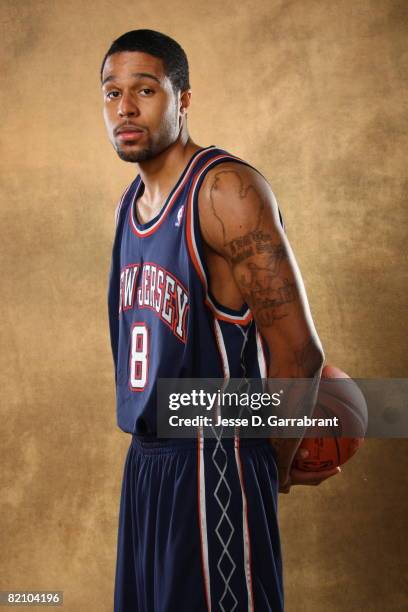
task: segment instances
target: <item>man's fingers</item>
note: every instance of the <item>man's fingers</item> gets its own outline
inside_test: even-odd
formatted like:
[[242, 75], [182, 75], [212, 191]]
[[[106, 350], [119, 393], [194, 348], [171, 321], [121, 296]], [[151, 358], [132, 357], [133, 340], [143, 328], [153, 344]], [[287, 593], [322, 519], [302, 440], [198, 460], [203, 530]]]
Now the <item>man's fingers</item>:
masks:
[[323, 471], [315, 472], [308, 472], [301, 470], [295, 469], [295, 468], [291, 470], [291, 479], [292, 485], [296, 484], [300, 484], [316, 486], [325, 480], [341, 472], [341, 467], [337, 467], [332, 469]]
[[290, 480], [286, 482], [285, 483], [285, 484], [279, 487], [279, 493], [287, 494], [291, 491], [290, 490], [292, 484]]
[[291, 468], [289, 478], [285, 479], [285, 475], [280, 473], [279, 481], [284, 483], [279, 487], [279, 492], [285, 494], [289, 493], [292, 486], [297, 485], [318, 486], [325, 480], [341, 472], [341, 467], [336, 467], [329, 470], [320, 471], [316, 472], [300, 470], [295, 468]]

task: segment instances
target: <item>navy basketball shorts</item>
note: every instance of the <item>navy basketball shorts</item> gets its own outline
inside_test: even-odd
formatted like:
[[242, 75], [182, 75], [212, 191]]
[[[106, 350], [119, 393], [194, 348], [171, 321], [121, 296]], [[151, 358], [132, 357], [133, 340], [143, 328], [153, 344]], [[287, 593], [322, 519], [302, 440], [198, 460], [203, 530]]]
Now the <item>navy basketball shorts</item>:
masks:
[[115, 612], [281, 612], [283, 608], [282, 566], [277, 517], [278, 482], [274, 452], [267, 440], [201, 439], [157, 440], [151, 441], [133, 436], [125, 464], [120, 506], [114, 605]]

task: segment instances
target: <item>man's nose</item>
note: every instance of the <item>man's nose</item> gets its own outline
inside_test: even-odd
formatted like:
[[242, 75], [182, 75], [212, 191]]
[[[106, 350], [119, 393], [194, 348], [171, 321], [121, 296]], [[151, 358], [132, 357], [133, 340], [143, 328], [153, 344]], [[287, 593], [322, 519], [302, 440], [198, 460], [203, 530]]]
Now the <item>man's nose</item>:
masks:
[[135, 116], [139, 115], [139, 110], [135, 101], [130, 94], [122, 93], [122, 98], [121, 96], [120, 102], [117, 109], [118, 115], [122, 117]]

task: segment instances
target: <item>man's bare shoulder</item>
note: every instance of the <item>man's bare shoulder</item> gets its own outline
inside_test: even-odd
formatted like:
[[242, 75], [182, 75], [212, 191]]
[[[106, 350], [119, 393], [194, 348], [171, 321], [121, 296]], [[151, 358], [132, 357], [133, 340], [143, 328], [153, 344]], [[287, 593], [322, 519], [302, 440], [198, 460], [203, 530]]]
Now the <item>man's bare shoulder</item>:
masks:
[[227, 161], [219, 164], [208, 171], [201, 187], [198, 198], [200, 224], [205, 241], [211, 246], [225, 244], [227, 238], [227, 234], [237, 236], [259, 229], [261, 218], [275, 219], [276, 226], [280, 226], [278, 206], [270, 185], [266, 179], [254, 168], [246, 164], [233, 161]]
[[236, 192], [239, 187], [244, 188], [248, 186], [258, 190], [262, 193], [271, 194], [271, 188], [265, 177], [257, 170], [253, 167], [245, 163], [238, 161], [225, 161], [210, 169], [207, 173], [202, 184], [200, 191], [200, 196], [202, 200], [209, 198], [214, 189], [221, 190], [225, 192], [229, 190]]

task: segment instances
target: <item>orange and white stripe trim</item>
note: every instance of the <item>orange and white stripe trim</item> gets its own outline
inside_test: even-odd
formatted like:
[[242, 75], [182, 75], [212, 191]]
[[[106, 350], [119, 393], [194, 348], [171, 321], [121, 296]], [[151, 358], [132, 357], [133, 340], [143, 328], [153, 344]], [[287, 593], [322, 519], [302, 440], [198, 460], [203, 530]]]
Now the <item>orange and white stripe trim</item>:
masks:
[[203, 577], [206, 601], [208, 612], [211, 612], [211, 591], [209, 567], [208, 538], [207, 529], [206, 506], [205, 470], [204, 459], [204, 441], [202, 429], [201, 427], [198, 434], [197, 447], [198, 454], [197, 459], [198, 472], [197, 476], [198, 480], [198, 515], [200, 539]]
[[260, 376], [262, 380], [268, 378], [268, 373], [263, 341], [258, 329], [256, 329], [256, 339], [257, 349], [258, 365], [260, 372]]
[[243, 539], [244, 561], [244, 567], [247, 592], [248, 612], [254, 612], [254, 602], [252, 576], [251, 563], [251, 545], [249, 532], [247, 506], [247, 500], [241, 459], [240, 454], [240, 438], [236, 435], [234, 439], [235, 456], [240, 483], [242, 502], [242, 519]]
[[117, 227], [121, 210], [122, 208], [125, 197], [129, 191], [131, 186], [132, 186], [132, 182], [131, 184], [127, 186], [127, 187], [123, 193], [116, 207], [115, 212], [115, 227]]

